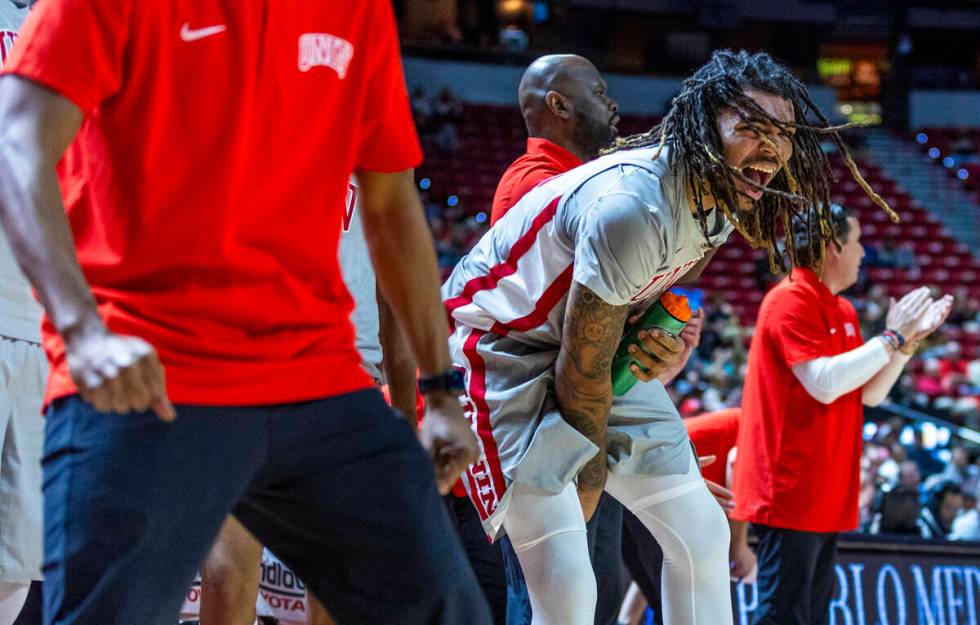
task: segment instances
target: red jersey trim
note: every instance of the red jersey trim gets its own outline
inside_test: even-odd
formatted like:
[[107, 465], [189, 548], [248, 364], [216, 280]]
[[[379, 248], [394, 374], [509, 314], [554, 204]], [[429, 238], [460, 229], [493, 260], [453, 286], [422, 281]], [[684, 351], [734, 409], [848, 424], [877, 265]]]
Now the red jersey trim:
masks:
[[490, 330], [496, 334], [505, 335], [510, 331], [516, 331], [525, 332], [537, 327], [543, 323], [552, 309], [569, 291], [573, 275], [574, 264], [570, 264], [548, 287], [537, 302], [532, 312], [525, 316], [506, 323], [496, 322]]
[[520, 259], [533, 248], [539, 232], [554, 218], [561, 196], [553, 199], [534, 219], [528, 231], [521, 235], [513, 245], [505, 261], [494, 266], [484, 275], [473, 278], [466, 283], [460, 295], [449, 299], [444, 302], [451, 326], [455, 325], [451, 315], [456, 309], [472, 303], [473, 297], [481, 291], [494, 289], [501, 280], [515, 273]]
[[[483, 521], [490, 517], [503, 497], [506, 490], [506, 483], [503, 475], [498, 453], [489, 418], [490, 410], [486, 401], [485, 364], [477, 349], [478, 342], [487, 333], [480, 330], [473, 330], [464, 343], [463, 351], [470, 364], [470, 379], [468, 393], [476, 408], [475, 419], [477, 434], [483, 447], [485, 462], [478, 461], [468, 467], [466, 473], [470, 488], [470, 495]], [[483, 468], [489, 470], [494, 497], [488, 502], [481, 497], [476, 470]]]

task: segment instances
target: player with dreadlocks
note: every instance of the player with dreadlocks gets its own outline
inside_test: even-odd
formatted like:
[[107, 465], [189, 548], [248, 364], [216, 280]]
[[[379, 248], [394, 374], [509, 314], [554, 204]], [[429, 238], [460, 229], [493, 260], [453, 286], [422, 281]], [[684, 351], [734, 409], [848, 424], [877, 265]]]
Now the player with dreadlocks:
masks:
[[596, 585], [589, 559], [585, 526], [604, 489], [634, 513], [664, 548], [664, 622], [670, 625], [731, 625], [728, 571], [728, 528], [724, 514], [705, 486], [681, 418], [656, 376], [677, 360], [684, 343], [657, 330], [643, 334], [631, 353], [653, 379], [613, 398], [610, 366], [628, 318], [653, 302], [679, 278], [704, 261], [737, 228], [757, 245], [769, 246], [775, 262], [783, 260], [775, 248], [778, 226], [801, 206], [828, 204], [829, 167], [817, 144], [823, 134], [840, 140], [789, 71], [766, 55], [722, 51], [688, 80], [659, 129], [620, 141], [606, 155], [540, 184], [508, 211], [458, 264], [442, 291], [454, 330], [449, 343], [455, 364], [464, 370], [470, 418], [482, 442], [482, 458], [468, 468], [464, 483], [492, 539], [506, 530], [518, 556], [531, 600], [534, 625], [593, 625]]

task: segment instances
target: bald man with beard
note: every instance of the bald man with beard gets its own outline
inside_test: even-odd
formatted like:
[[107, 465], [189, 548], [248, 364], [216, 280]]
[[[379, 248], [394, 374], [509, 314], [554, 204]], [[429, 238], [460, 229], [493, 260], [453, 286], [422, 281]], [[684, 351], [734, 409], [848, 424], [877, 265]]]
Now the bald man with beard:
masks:
[[606, 82], [590, 61], [578, 55], [548, 55], [535, 60], [524, 73], [519, 88], [519, 103], [528, 131], [527, 152], [512, 163], [502, 177], [494, 196], [490, 225], [495, 223], [528, 191], [544, 180], [569, 170], [598, 156], [600, 150], [611, 143], [617, 134], [618, 104], [608, 95]]

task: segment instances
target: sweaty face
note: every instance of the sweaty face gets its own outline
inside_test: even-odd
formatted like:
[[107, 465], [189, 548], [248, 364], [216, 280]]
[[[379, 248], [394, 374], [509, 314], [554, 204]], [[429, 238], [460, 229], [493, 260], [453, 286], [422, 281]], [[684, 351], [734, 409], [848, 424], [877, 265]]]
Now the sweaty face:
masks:
[[[784, 132], [767, 120], [758, 118], [747, 110], [740, 115], [735, 109], [728, 108], [719, 115], [718, 122], [724, 155], [728, 165], [740, 171], [742, 175], [763, 187], [767, 186], [781, 169], [780, 161], [786, 164], [793, 155], [793, 146], [791, 135], [795, 133], [795, 129], [788, 129]], [[748, 88], [744, 93], [753, 100], [772, 118], [784, 122], [791, 122], [795, 119], [793, 105], [789, 100], [764, 92]], [[745, 211], [752, 210], [754, 202], [762, 198], [763, 192], [737, 179], [736, 185], [739, 201], [738, 209]], [[772, 147], [764, 140], [763, 136], [771, 142]], [[751, 120], [755, 130], [746, 120]]]
[[618, 104], [608, 95], [606, 83], [592, 64], [581, 63], [581, 66], [570, 71], [562, 91], [572, 104], [574, 123], [572, 134], [577, 145], [588, 154], [597, 155], [600, 149], [610, 144], [618, 133], [617, 125], [619, 121]]
[[829, 271], [834, 271], [840, 278], [839, 282], [845, 289], [858, 281], [861, 264], [865, 254], [864, 249], [860, 242], [860, 224], [856, 218], [849, 216], [848, 221], [850, 227], [846, 241], [842, 241], [840, 252], [833, 243], [828, 243], [827, 252], [827, 259], [828, 265], [824, 268]]

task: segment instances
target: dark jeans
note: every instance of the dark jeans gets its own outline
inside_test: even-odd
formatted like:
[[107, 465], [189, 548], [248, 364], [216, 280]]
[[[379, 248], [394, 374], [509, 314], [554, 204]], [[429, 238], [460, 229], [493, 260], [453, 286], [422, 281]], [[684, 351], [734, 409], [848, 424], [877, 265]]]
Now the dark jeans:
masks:
[[452, 513], [453, 520], [467, 556], [481, 588], [490, 606], [494, 625], [507, 625], [508, 588], [501, 546], [505, 539], [492, 543], [488, 540], [478, 513], [468, 497], [459, 497], [451, 494], [446, 497], [447, 505]]
[[[595, 620], [595, 625], [615, 625], [625, 592], [625, 585], [622, 573], [621, 547], [622, 543], [623, 508], [620, 503], [604, 492], [595, 513], [587, 524], [589, 550], [598, 590]], [[527, 589], [518, 559], [509, 541], [502, 539], [501, 544], [504, 561], [507, 571], [508, 625], [531, 625], [531, 606]]]
[[394, 416], [377, 391], [368, 390], [328, 399], [288, 405], [240, 408], [178, 405], [176, 422], [163, 423], [150, 413], [106, 414], [73, 396], [56, 401], [48, 412], [44, 462], [45, 544], [44, 621], [46, 625], [173, 625], [192, 578], [229, 511], [308, 584], [341, 624], [490, 625], [490, 615], [434, 484], [432, 465], [407, 423]]
[[818, 533], [784, 529], [761, 525], [752, 525], [759, 540], [757, 548], [758, 568], [758, 607], [753, 616], [752, 625], [827, 625], [829, 621], [829, 604], [834, 589], [837, 533]]

